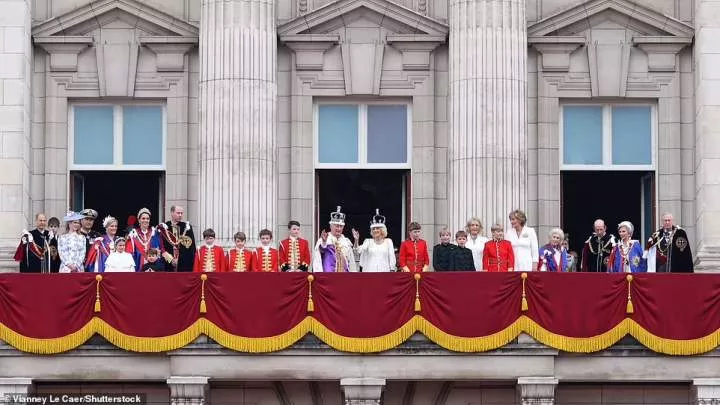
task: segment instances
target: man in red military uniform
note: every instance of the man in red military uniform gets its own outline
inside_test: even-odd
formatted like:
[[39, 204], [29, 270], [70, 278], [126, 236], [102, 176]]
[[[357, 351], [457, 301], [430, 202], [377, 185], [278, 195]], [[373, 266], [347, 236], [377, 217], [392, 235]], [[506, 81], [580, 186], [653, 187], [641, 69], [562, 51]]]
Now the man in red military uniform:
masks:
[[203, 232], [203, 236], [205, 244], [199, 248], [197, 253], [195, 256], [193, 272], [221, 272], [225, 271], [225, 253], [222, 247], [214, 245], [215, 237], [216, 236], [214, 230], [209, 228]]
[[494, 272], [503, 272], [514, 271], [514, 254], [512, 244], [508, 241], [504, 239], [504, 233], [503, 228], [500, 224], [496, 224], [491, 227], [493, 239], [485, 243], [483, 254], [483, 271]]
[[280, 242], [279, 247], [279, 253], [280, 267], [283, 272], [292, 271], [308, 271], [309, 264], [311, 259], [309, 245], [308, 241], [300, 237], [300, 223], [292, 219], [288, 224], [289, 236]]
[[230, 249], [229, 248], [225, 267], [225, 271], [230, 272], [246, 272], [253, 271], [255, 253], [253, 251], [245, 249], [246, 236], [244, 232], [238, 232], [234, 235], [235, 247]]
[[421, 239], [421, 227], [417, 222], [413, 222], [408, 225], [409, 239], [402, 242], [400, 246], [399, 255], [399, 266], [403, 272], [423, 272], [429, 270], [429, 257], [427, 243]]
[[261, 246], [256, 249], [255, 254], [253, 269], [254, 272], [279, 272], [279, 257], [278, 250], [271, 246], [272, 238], [272, 232], [266, 228], [260, 231], [259, 235]]

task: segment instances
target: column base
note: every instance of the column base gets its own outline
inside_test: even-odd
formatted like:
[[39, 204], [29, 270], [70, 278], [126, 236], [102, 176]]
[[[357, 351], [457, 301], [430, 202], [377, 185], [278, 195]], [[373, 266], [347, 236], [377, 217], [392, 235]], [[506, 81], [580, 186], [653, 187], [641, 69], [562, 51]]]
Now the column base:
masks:
[[693, 380], [693, 392], [696, 405], [720, 405], [720, 379], [716, 378], [701, 378]]
[[720, 273], [720, 246], [702, 246], [698, 251], [695, 257], [695, 267], [694, 265], [695, 272], [702, 273]]
[[0, 405], [12, 405], [25, 403], [22, 401], [15, 401], [13, 398], [14, 395], [25, 397], [29, 394], [32, 388], [33, 382], [31, 378], [15, 377], [17, 378], [0, 378]]
[[208, 389], [208, 377], [189, 377], [179, 376], [167, 378], [167, 383], [170, 389], [170, 395], [171, 405], [204, 405]]
[[555, 393], [555, 389], [558, 383], [558, 379], [551, 377], [522, 377], [518, 379], [518, 388], [520, 395], [522, 405], [554, 405]]
[[382, 394], [387, 380], [378, 378], [343, 378], [340, 382], [345, 400], [344, 405], [381, 405]]

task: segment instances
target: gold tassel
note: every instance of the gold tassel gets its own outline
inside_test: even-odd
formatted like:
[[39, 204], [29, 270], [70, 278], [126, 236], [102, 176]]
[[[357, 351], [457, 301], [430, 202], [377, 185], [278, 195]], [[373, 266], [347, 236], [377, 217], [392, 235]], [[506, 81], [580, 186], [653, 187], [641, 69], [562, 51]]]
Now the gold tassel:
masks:
[[207, 313], [207, 310], [205, 298], [205, 283], [207, 279], [207, 275], [206, 274], [202, 274], [200, 278], [202, 282], [201, 287], [201, 294], [200, 309], [200, 313]]
[[99, 274], [95, 276], [96, 282], [96, 298], [94, 306], [94, 312], [97, 313], [101, 312], [100, 291], [100, 283], [103, 279], [102, 275]]
[[527, 273], [523, 272], [522, 274], [521, 272], [522, 286], [522, 292], [521, 307], [521, 311], [524, 312], [528, 311], [528, 302], [526, 296], [526, 285], [525, 287], [527, 277]]
[[421, 275], [418, 273], [414, 273], [414, 277], [416, 284], [416, 293], [414, 305], [414, 311], [417, 312], [421, 312], [421, 305], [419, 293], [419, 280], [421, 279]]
[[631, 275], [627, 275], [626, 279], [628, 284], [628, 292], [626, 309], [626, 313], [629, 314], [633, 314], [634, 312], [634, 307], [632, 302], [631, 291], [631, 284], [633, 280], [633, 276]]
[[308, 299], [307, 306], [307, 312], [314, 312], [314, 304], [312, 296], [312, 283], [314, 280], [314, 276], [309, 274], [307, 278], [309, 285]]

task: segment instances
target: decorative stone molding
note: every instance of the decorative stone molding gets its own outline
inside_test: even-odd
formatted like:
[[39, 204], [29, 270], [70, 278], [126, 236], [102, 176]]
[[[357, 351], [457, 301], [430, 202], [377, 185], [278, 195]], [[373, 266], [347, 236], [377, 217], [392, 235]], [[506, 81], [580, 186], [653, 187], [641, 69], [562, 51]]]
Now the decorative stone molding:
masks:
[[33, 38], [34, 43], [44, 49], [50, 56], [50, 70], [54, 72], [76, 72], [78, 65], [78, 55], [93, 44], [93, 38], [86, 36], [45, 36]]
[[545, 37], [532, 37], [528, 38], [528, 44], [535, 48], [542, 56], [542, 68], [544, 72], [568, 72], [570, 67], [570, 56], [574, 51], [586, 43], [586, 38], [583, 36], [547, 36]]
[[286, 35], [281, 37], [279, 41], [295, 52], [295, 64], [297, 70], [322, 70], [324, 65], [324, 53], [333, 46], [338, 44], [340, 40], [340, 35], [317, 35], [309, 34], [307, 35]]
[[592, 42], [588, 44], [588, 52], [589, 66], [591, 81], [592, 97], [626, 97], [627, 81], [629, 70], [631, 44], [624, 42]]
[[386, 380], [378, 378], [342, 378], [340, 382], [342, 390], [344, 394], [345, 401], [345, 405], [380, 405], [382, 394], [386, 384]]
[[677, 70], [677, 54], [684, 48], [692, 44], [692, 37], [654, 36], [633, 37], [633, 44], [639, 47], [648, 57], [648, 70], [651, 72], [673, 72]]
[[171, 377], [166, 380], [170, 390], [170, 395], [171, 405], [204, 405], [206, 396], [208, 389], [208, 377]]
[[13, 395], [24, 396], [30, 393], [33, 383], [31, 378], [14, 377], [12, 378], [0, 378], [0, 405], [10, 405], [23, 403], [20, 401], [13, 401]]
[[720, 379], [714, 378], [693, 379], [693, 391], [696, 402], [697, 405], [720, 405]]
[[345, 80], [345, 91], [346, 95], [379, 95], [382, 72], [382, 67], [385, 48], [385, 44], [379, 43], [343, 43], [341, 46], [342, 53], [343, 69]]
[[629, 25], [635, 21], [643, 25], [648, 26], [672, 36], [690, 37], [694, 35], [694, 27], [681, 21], [663, 14], [655, 9], [643, 6], [631, 0], [590, 0], [578, 2], [576, 6], [564, 10], [542, 20], [528, 27], [528, 35], [532, 37], [537, 36], [547, 36], [555, 34], [572, 25], [584, 21], [588, 22], [585, 26], [591, 26], [590, 19], [594, 16], [607, 10], [611, 10], [631, 18], [628, 22]]
[[522, 377], [518, 379], [518, 389], [520, 393], [522, 405], [554, 405], [555, 389], [558, 383], [558, 379], [551, 377]]
[[388, 35], [386, 41], [389, 44], [402, 53], [402, 65], [404, 70], [409, 71], [426, 71], [430, 69], [431, 61], [431, 53], [436, 47], [445, 42], [445, 36], [439, 36], [425, 35], [421, 36], [411, 35]]
[[140, 37], [140, 44], [146, 47], [156, 54], [157, 60], [157, 72], [181, 72], [185, 70], [184, 57], [188, 51], [198, 44], [198, 37], [159, 36], [152, 37]]
[[[102, 25], [101, 16], [118, 11], [138, 17], [137, 26], [147, 28], [153, 31], [161, 30], [179, 36], [197, 37], [199, 33], [198, 27], [155, 8], [140, 0], [96, 0], [85, 4], [70, 11], [33, 27], [32, 33], [34, 37], [65, 35], [81, 35], [85, 32], [93, 30]], [[77, 30], [82, 34], [69, 34]]]

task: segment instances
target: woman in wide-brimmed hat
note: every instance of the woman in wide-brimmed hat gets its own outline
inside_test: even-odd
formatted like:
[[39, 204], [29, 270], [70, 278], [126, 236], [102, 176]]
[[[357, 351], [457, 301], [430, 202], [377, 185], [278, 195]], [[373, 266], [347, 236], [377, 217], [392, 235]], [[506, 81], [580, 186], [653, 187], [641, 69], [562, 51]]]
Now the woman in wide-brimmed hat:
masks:
[[58, 250], [61, 261], [60, 270], [61, 273], [84, 272], [84, 261], [86, 253], [86, 238], [79, 232], [81, 225], [80, 220], [84, 218], [84, 215], [70, 210], [64, 218], [67, 225], [68, 232], [60, 236], [58, 242]]

